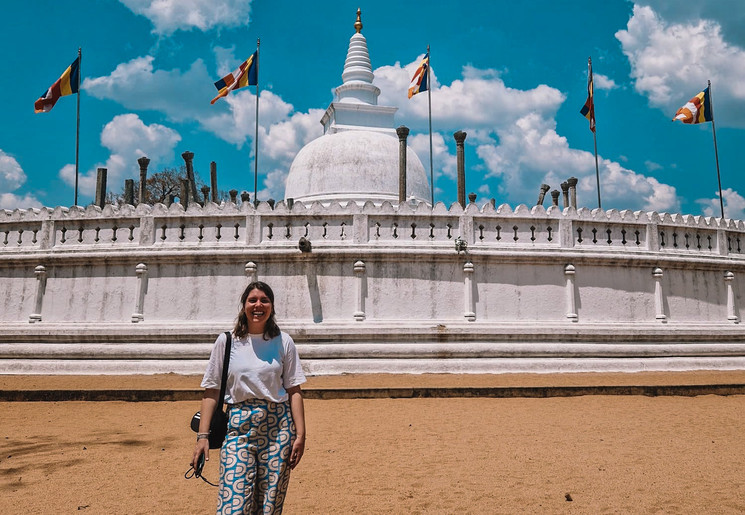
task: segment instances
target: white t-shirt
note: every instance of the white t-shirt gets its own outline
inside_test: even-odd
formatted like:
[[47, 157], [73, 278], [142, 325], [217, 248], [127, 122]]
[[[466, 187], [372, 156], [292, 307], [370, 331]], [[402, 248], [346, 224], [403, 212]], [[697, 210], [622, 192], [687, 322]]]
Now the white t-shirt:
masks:
[[[263, 399], [275, 402], [284, 402], [288, 400], [287, 389], [301, 384], [306, 381], [294, 342], [287, 333], [281, 331], [280, 336], [265, 341], [262, 334], [252, 334], [238, 340], [233, 336], [226, 389], [225, 403], [233, 404], [254, 398]], [[225, 334], [221, 333], [214, 344], [206, 371], [200, 386], [207, 389], [219, 389], [220, 387], [226, 340]]]

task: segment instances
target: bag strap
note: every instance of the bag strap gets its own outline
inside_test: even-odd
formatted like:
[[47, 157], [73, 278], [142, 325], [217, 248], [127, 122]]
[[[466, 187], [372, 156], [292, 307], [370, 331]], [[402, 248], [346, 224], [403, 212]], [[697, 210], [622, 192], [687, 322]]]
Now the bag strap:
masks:
[[218, 402], [216, 409], [222, 411], [223, 407], [225, 393], [229, 366], [232, 342], [231, 332], [227, 331], [225, 333], [226, 339], [225, 350], [222, 373], [220, 391]]

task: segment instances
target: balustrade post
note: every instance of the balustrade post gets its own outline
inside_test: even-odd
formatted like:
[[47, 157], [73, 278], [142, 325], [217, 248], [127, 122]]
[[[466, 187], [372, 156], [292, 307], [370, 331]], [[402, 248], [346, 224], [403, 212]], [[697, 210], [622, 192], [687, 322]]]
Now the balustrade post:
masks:
[[34, 312], [29, 317], [29, 323], [42, 322], [42, 308], [43, 298], [45, 293], [47, 274], [45, 266], [39, 264], [34, 271], [37, 280], [37, 284], [35, 298], [35, 305]]
[[132, 315], [131, 320], [132, 323], [136, 323], [144, 321], [144, 316], [143, 312], [145, 295], [147, 290], [147, 265], [140, 263], [136, 266], [135, 271], [137, 278], [137, 293], [135, 309]]
[[365, 320], [366, 316], [365, 309], [365, 290], [366, 270], [366, 266], [364, 262], [359, 260], [354, 263], [354, 273], [356, 277], [357, 294], [356, 303], [356, 309], [353, 315], [356, 321], [360, 322]]
[[245, 264], [244, 271], [249, 283], [254, 282], [258, 280], [258, 276], [257, 271], [258, 270], [257, 266], [254, 262], [250, 261]]
[[463, 267], [464, 277], [464, 290], [465, 310], [464, 317], [469, 321], [476, 321], [473, 280], [474, 266], [472, 262], [466, 262]]
[[653, 275], [655, 282], [655, 303], [656, 319], [663, 323], [665, 323], [667, 319], [664, 308], [664, 294], [662, 284], [663, 272], [661, 268], [658, 267], [653, 270]]
[[724, 275], [727, 297], [727, 320], [735, 323], [739, 323], [739, 318], [737, 314], [738, 313], [734, 291], [734, 280], [735, 276], [733, 272], [727, 270]]
[[578, 316], [576, 308], [576, 293], [575, 278], [576, 270], [575, 266], [571, 264], [567, 264], [564, 268], [564, 272], [566, 281], [565, 292], [566, 290], [566, 318], [573, 322], [578, 322]]

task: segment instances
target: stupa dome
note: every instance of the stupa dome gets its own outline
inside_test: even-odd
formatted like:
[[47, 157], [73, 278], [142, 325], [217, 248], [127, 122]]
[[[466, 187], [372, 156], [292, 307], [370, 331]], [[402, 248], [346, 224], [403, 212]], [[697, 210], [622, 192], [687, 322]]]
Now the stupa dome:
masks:
[[[346, 131], [324, 135], [309, 143], [298, 153], [291, 166], [286, 186], [285, 197], [305, 202], [318, 201], [324, 202], [337, 201], [341, 202], [352, 201], [363, 203], [369, 200], [379, 204], [386, 200], [398, 203], [399, 141], [397, 136], [375, 131]], [[407, 148], [407, 198], [412, 196], [423, 202], [429, 202], [430, 190], [425, 169], [413, 149]]]
[[[361, 33], [362, 25], [358, 8], [355, 34], [351, 37], [342, 75], [343, 83], [335, 89], [334, 99], [321, 120], [325, 134], [303, 147], [292, 162], [286, 182], [285, 197], [304, 202], [320, 201], [324, 203], [353, 201], [362, 204], [370, 200], [378, 204], [386, 200], [397, 204], [399, 197], [399, 140], [393, 125], [396, 108], [376, 105], [380, 91], [372, 82], [374, 78], [366, 40]], [[429, 203], [431, 199], [430, 186], [423, 165], [413, 150], [407, 146], [407, 186], [406, 197]]]

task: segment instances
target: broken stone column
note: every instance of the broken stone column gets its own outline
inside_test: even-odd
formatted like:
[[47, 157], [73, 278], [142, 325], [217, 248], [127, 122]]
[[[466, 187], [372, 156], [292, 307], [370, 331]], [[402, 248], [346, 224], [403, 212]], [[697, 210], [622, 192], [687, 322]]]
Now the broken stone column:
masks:
[[150, 161], [151, 160], [144, 156], [138, 159], [138, 163], [140, 167], [140, 175], [139, 190], [138, 201], [141, 205], [147, 202], [146, 188], [147, 174], [147, 169]]
[[569, 188], [570, 202], [570, 206], [577, 209], [577, 200], [576, 189], [578, 181], [577, 177], [570, 177], [567, 181]]
[[234, 189], [229, 190], [230, 200], [233, 204], [237, 204], [237, 199], [238, 191]]
[[187, 178], [189, 189], [187, 192], [188, 198], [188, 202], [199, 202], [197, 195], [197, 191], [194, 172], [193, 167], [193, 161], [194, 153], [189, 151], [185, 151], [182, 155], [183, 160], [184, 158], [187, 174]]
[[250, 194], [246, 191], [242, 191], [240, 197], [241, 195], [241, 201], [242, 203], [246, 203], [250, 202]]
[[555, 189], [551, 191], [552, 201], [552, 205], [558, 207], [559, 205], [559, 201], [560, 191]]
[[212, 202], [218, 203], [217, 178], [216, 166], [216, 162], [212, 161], [210, 164], [210, 181], [212, 194], [211, 197]]
[[473, 193], [471, 193], [468, 195], [469, 203], [475, 203], [477, 198], [477, 194]]
[[209, 200], [209, 196], [210, 188], [206, 185], [201, 188], [201, 190], [203, 197], [204, 204], [202, 205], [206, 206], [210, 199]]
[[106, 193], [107, 183], [107, 168], [98, 168], [97, 171], [96, 194], [95, 199], [95, 204], [101, 208], [103, 208], [105, 204]]
[[542, 206], [544, 201], [545, 195], [550, 189], [550, 185], [543, 183], [540, 187], [540, 189], [537, 204], [535, 205], [539, 205]]
[[453, 136], [456, 141], [457, 175], [457, 200], [464, 209], [466, 205], [465, 190], [465, 176], [464, 153], [464, 142], [467, 136], [467, 133], [463, 131], [456, 131]]
[[395, 129], [399, 139], [399, 204], [403, 204], [406, 200], [407, 186], [407, 138], [410, 131], [408, 128], [402, 125]]
[[124, 203], [130, 205], [134, 205], [134, 179], [125, 179], [124, 196]]
[[569, 186], [567, 182], [565, 181], [560, 184], [561, 190], [562, 190], [563, 208], [567, 208], [569, 205]]
[[188, 209], [189, 199], [188, 197], [189, 193], [189, 183], [188, 179], [180, 179], [180, 203], [184, 209]]

